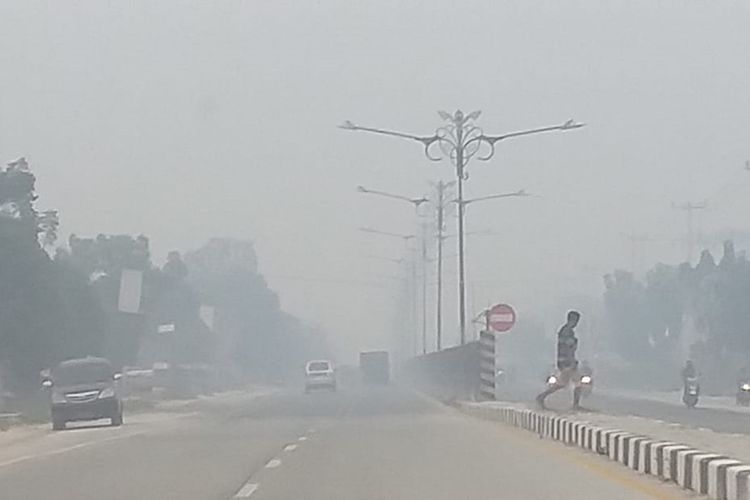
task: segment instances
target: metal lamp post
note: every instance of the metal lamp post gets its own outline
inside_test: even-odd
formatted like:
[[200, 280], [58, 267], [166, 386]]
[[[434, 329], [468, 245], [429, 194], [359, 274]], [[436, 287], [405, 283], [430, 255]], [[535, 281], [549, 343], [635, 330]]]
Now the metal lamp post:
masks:
[[497, 135], [488, 135], [474, 123], [482, 111], [474, 111], [465, 115], [460, 109], [451, 114], [440, 110], [439, 115], [446, 123], [429, 136], [421, 136], [390, 130], [359, 126], [347, 120], [339, 127], [348, 130], [369, 132], [417, 141], [423, 146], [426, 157], [432, 161], [439, 161], [446, 158], [452, 162], [456, 169], [458, 203], [459, 303], [459, 316], [461, 344], [465, 344], [466, 323], [465, 271], [464, 252], [464, 216], [465, 206], [463, 194], [463, 182], [469, 178], [465, 166], [474, 157], [481, 161], [487, 161], [494, 156], [496, 143], [506, 139], [551, 131], [565, 131], [582, 127], [585, 125], [575, 122], [571, 119], [560, 125], [536, 128]]

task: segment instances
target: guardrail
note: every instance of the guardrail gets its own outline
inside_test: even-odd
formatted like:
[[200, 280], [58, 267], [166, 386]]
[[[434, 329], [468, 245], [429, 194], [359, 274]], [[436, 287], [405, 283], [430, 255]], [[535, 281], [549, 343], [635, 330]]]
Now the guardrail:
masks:
[[750, 500], [750, 465], [723, 455], [700, 450], [678, 443], [660, 440], [647, 436], [630, 433], [622, 430], [602, 428], [582, 421], [514, 407], [488, 407], [473, 403], [463, 403], [458, 406], [465, 412], [480, 417], [498, 421], [536, 433], [541, 437], [547, 438], [599, 454], [641, 473], [655, 476], [663, 480], [673, 482], [681, 487], [717, 500]]
[[479, 355], [480, 350], [478, 342], [471, 342], [464, 345], [453, 347], [413, 358], [407, 361], [402, 368], [400, 376], [403, 381], [409, 382], [421, 391], [444, 401], [464, 399], [474, 399], [479, 391], [479, 370], [480, 366]]

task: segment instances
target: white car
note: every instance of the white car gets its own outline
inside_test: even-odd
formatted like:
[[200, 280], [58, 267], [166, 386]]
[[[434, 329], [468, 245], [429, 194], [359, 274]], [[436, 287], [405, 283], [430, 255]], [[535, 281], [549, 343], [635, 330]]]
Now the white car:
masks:
[[322, 388], [326, 388], [332, 391], [336, 391], [336, 381], [335, 372], [332, 362], [325, 360], [314, 360], [308, 362], [305, 369], [305, 391], [309, 392], [313, 389]]

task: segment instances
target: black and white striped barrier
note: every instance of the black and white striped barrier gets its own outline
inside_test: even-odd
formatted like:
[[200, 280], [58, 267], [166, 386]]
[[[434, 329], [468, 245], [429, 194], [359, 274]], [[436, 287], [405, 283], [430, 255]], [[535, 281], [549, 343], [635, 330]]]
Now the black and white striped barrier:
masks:
[[460, 407], [465, 412], [525, 429], [547, 438], [603, 455], [641, 473], [655, 476], [665, 481], [673, 482], [684, 488], [717, 500], [750, 500], [750, 465], [719, 454], [698, 450], [682, 444], [660, 440], [615, 429], [606, 429], [584, 422], [534, 411], [510, 407], [490, 407], [468, 403]]
[[480, 361], [479, 382], [479, 388], [480, 396], [484, 399], [495, 400], [495, 395], [496, 366], [495, 364], [495, 347], [496, 343], [495, 334], [490, 331], [481, 331], [480, 336], [479, 357]]

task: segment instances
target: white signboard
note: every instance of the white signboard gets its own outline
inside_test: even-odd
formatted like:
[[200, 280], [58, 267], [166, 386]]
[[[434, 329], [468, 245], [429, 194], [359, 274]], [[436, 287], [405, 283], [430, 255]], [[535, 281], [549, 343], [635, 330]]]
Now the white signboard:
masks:
[[200, 318], [203, 322], [208, 328], [209, 330], [213, 331], [214, 327], [215, 313], [215, 309], [213, 306], [201, 305], [199, 313]]
[[136, 314], [140, 312], [140, 308], [142, 288], [143, 274], [140, 270], [123, 269], [121, 273], [120, 288], [119, 292], [118, 309], [123, 312]]

